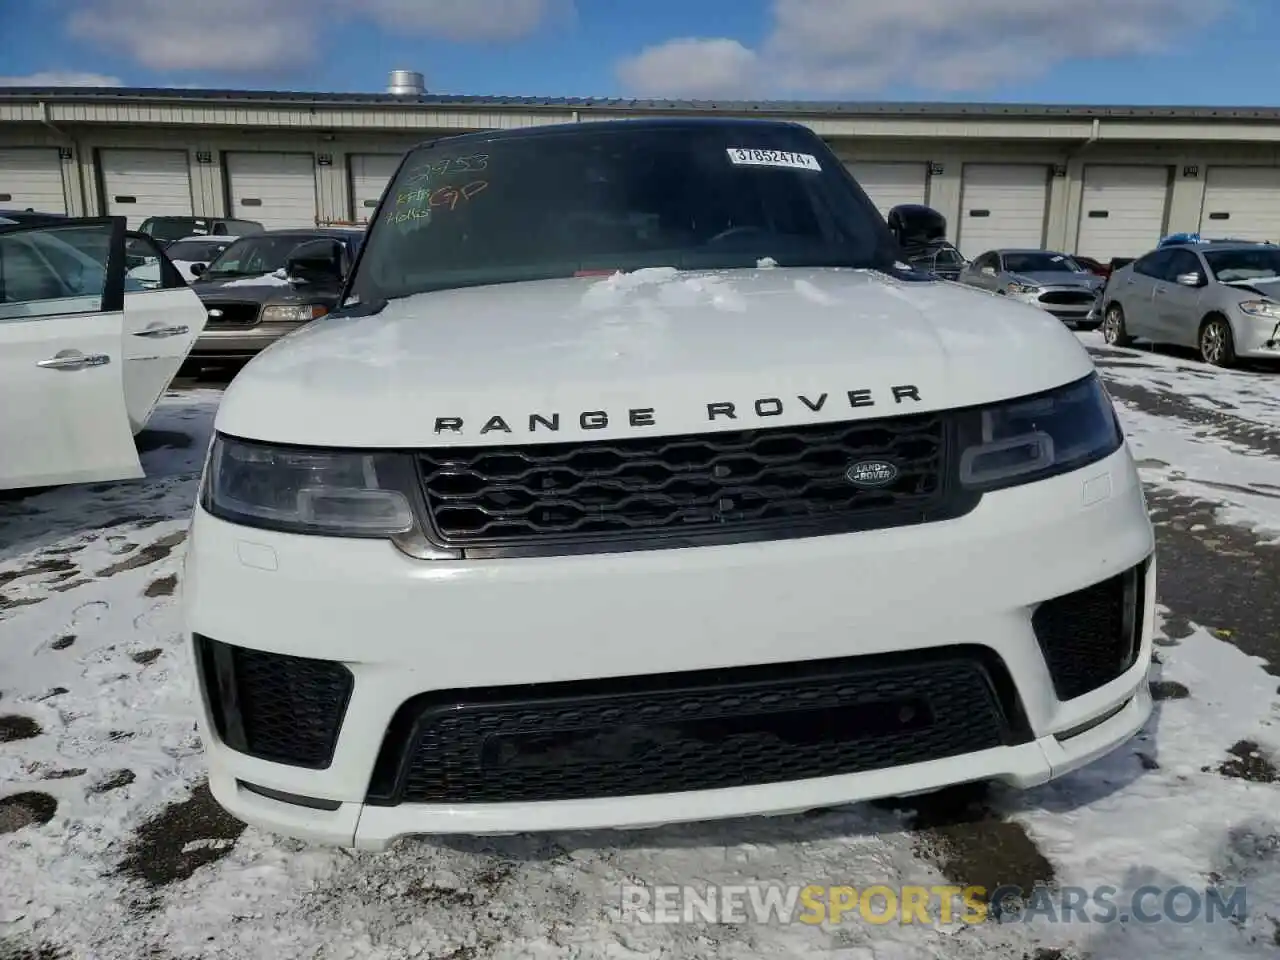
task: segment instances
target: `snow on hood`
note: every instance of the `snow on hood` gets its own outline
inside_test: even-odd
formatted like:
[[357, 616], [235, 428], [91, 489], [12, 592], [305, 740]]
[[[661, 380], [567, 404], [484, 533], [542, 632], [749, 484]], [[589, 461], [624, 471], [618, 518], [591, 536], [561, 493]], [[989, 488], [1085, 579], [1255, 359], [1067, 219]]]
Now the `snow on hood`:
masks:
[[224, 288], [254, 286], [291, 286], [295, 281], [290, 280], [285, 270], [281, 268], [267, 274], [241, 278], [220, 283], [220, 287]]
[[[397, 299], [375, 316], [331, 317], [301, 329], [261, 353], [232, 382], [219, 413], [218, 428], [240, 436], [305, 443], [359, 446], [408, 446], [527, 442], [530, 414], [561, 414], [560, 440], [636, 436], [631, 410], [652, 410], [653, 432], [681, 433], [885, 416], [987, 402], [1030, 393], [1074, 380], [1093, 369], [1087, 353], [1059, 320], [1036, 308], [945, 282], [907, 282], [864, 269], [771, 268], [694, 272], [655, 268], [601, 278], [570, 278], [446, 290]], [[708, 404], [734, 403], [737, 418], [710, 417]], [[437, 432], [437, 418], [462, 419], [462, 430]], [[607, 426], [597, 417], [584, 426], [583, 413], [606, 411]], [[920, 399], [894, 395], [894, 388], [914, 387]], [[503, 420], [481, 434], [493, 416]]]

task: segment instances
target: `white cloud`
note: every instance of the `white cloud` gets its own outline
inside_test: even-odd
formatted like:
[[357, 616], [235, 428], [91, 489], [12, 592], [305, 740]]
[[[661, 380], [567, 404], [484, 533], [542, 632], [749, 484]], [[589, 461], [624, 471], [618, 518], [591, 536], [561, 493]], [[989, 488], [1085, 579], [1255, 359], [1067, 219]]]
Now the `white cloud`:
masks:
[[0, 76], [0, 86], [7, 87], [23, 86], [38, 87], [59, 87], [63, 86], [86, 87], [113, 87], [123, 84], [119, 78], [100, 74], [68, 71], [43, 71], [24, 76]]
[[571, 0], [82, 0], [68, 20], [68, 32], [74, 39], [87, 41], [156, 71], [196, 70], [284, 75], [322, 56], [341, 56], [341, 51], [326, 45], [326, 28], [345, 20], [370, 20], [389, 33], [435, 36], [454, 41], [512, 41], [532, 32], [558, 12], [571, 9]]
[[711, 99], [747, 95], [755, 85], [758, 55], [736, 40], [684, 38], [645, 48], [637, 55], [622, 61], [616, 69], [623, 85], [643, 96], [662, 97], [687, 97]]
[[[1067, 3], [1027, 0], [898, 0], [892, 3], [869, 0], [772, 0], [770, 34], [754, 52], [729, 39], [674, 40], [619, 63], [618, 78], [636, 95], [750, 96], [766, 77], [772, 94], [833, 96], [871, 93], [893, 84], [952, 92], [987, 90], [1006, 82], [1035, 78], [1067, 60], [1138, 55], [1163, 51], [1223, 15], [1234, 0], [1077, 0]], [[729, 44], [740, 48], [731, 56], [723, 55]]]

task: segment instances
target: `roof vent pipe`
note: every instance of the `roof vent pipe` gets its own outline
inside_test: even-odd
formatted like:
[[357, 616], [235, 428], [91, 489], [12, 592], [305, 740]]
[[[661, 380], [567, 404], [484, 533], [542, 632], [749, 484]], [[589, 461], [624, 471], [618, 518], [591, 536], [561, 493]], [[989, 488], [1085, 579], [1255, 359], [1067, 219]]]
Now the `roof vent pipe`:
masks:
[[424, 77], [421, 72], [406, 70], [394, 70], [390, 73], [387, 93], [395, 95], [412, 96], [420, 96], [426, 93]]

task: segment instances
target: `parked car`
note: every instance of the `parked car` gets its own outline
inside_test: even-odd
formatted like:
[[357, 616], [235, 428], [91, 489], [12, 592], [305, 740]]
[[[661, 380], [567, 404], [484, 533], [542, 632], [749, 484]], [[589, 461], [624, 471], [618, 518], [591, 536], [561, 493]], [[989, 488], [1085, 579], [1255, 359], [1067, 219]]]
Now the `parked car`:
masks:
[[219, 405], [185, 555], [183, 617], [212, 796], [243, 822], [312, 841], [377, 850], [411, 834], [490, 834], [626, 827], [798, 811], [993, 779], [1026, 789], [1067, 773], [1123, 746], [1149, 718], [1155, 594], [1154, 537], [1139, 476], [1111, 402], [1080, 339], [1036, 307], [932, 278], [906, 266], [884, 219], [830, 147], [807, 126], [764, 120], [667, 117], [492, 130], [436, 140], [410, 151], [383, 194], [338, 309], [251, 359]]
[[938, 211], [923, 204], [900, 204], [890, 210], [887, 219], [889, 228], [902, 249], [904, 260], [916, 268], [947, 280], [956, 280], [967, 261], [960, 252], [946, 237], [946, 218]]
[[42, 212], [29, 209], [21, 210], [0, 209], [0, 218], [7, 224], [30, 224], [34, 225], [65, 222], [68, 218], [66, 214]]
[[362, 229], [315, 228], [311, 229], [266, 231], [234, 241], [205, 268], [193, 264], [193, 287], [210, 314], [206, 329], [191, 351], [193, 359], [220, 360], [246, 360], [286, 334], [336, 308], [345, 276], [354, 262], [364, 236]]
[[[176, 240], [165, 247], [165, 254], [188, 284], [238, 238], [231, 236], [208, 236], [197, 235]], [[129, 275], [140, 281], [148, 283], [160, 283], [160, 261], [153, 259], [131, 268]]]
[[1197, 348], [1204, 362], [1229, 367], [1239, 358], [1280, 359], [1280, 247], [1269, 244], [1223, 243], [1172, 245], [1158, 248], [1112, 274], [1104, 293], [1102, 333], [1108, 343], [1122, 347], [1138, 337], [1155, 343]]
[[1104, 284], [1103, 280], [1080, 265], [1069, 255], [1052, 251], [1025, 249], [1001, 249], [988, 251], [977, 257], [961, 271], [959, 281], [1039, 307], [1052, 314], [1074, 329], [1094, 329], [1099, 325], [1098, 294]]
[[148, 218], [139, 226], [139, 231], [153, 237], [163, 245], [194, 235], [226, 236], [237, 237], [258, 233], [264, 230], [263, 224], [255, 221], [226, 218], [195, 217], [187, 216], [161, 216]]
[[[183, 362], [205, 322], [205, 309], [169, 263], [156, 289], [131, 288], [124, 275], [125, 218], [64, 218], [55, 223], [0, 223], [0, 490], [136, 478], [145, 475], [134, 441]], [[165, 265], [164, 254], [156, 247], [155, 254]]]

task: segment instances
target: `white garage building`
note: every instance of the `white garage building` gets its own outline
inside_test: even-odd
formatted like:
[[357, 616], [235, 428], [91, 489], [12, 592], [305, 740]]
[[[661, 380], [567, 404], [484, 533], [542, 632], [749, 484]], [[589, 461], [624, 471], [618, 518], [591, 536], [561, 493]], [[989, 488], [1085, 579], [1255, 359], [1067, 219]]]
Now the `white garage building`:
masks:
[[950, 235], [970, 257], [995, 246], [1048, 247], [1100, 258], [1140, 255], [1166, 233], [1199, 230], [1211, 235], [1280, 240], [1280, 108], [1164, 108], [1030, 105], [635, 101], [443, 96], [425, 93], [313, 94], [162, 89], [0, 88], [0, 207], [95, 215], [124, 214], [133, 226], [149, 215], [188, 214], [252, 219], [272, 228], [367, 221], [405, 149], [420, 140], [472, 130], [643, 116], [706, 115], [783, 118], [803, 122], [825, 137], [883, 212], [900, 203], [928, 203], [947, 216]]

